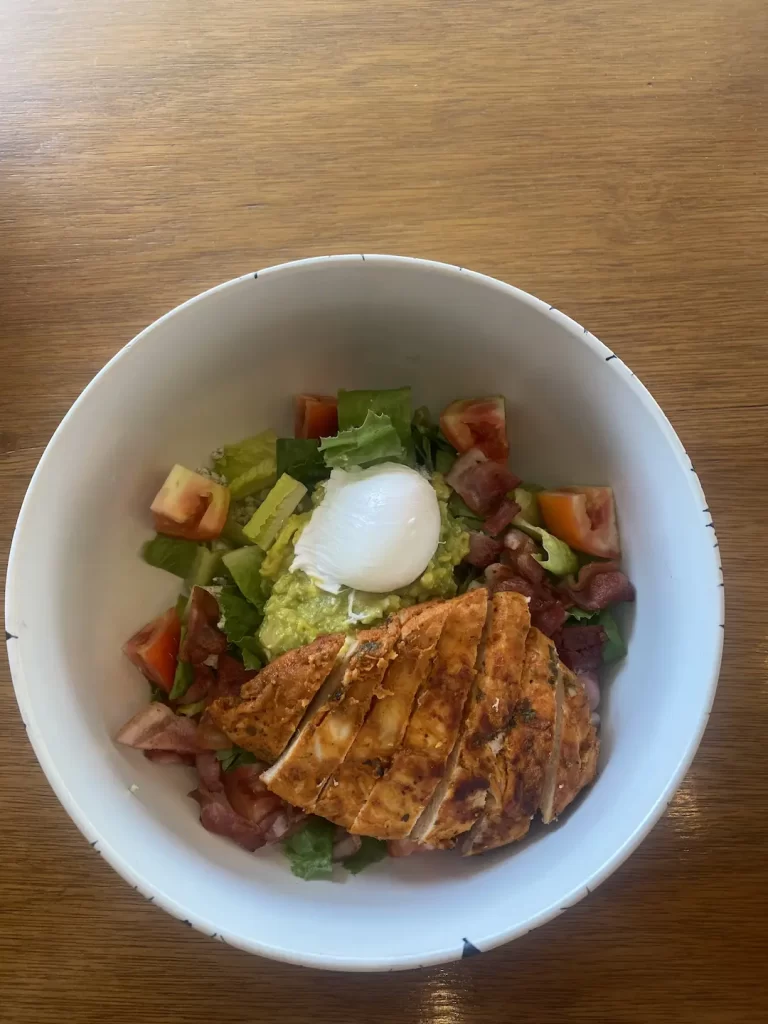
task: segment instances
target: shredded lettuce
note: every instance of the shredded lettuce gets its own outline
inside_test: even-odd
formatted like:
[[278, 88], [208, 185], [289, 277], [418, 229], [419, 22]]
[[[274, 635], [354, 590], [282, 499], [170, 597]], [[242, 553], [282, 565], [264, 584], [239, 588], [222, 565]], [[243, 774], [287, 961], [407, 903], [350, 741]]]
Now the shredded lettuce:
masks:
[[226, 445], [213, 455], [213, 465], [215, 472], [223, 477], [231, 484], [239, 478], [257, 469], [269, 478], [259, 487], [253, 487], [254, 491], [273, 484], [276, 477], [276, 433], [270, 429], [259, 434], [234, 444]]
[[340, 390], [338, 394], [338, 412], [339, 432], [345, 431], [349, 428], [363, 426], [369, 413], [387, 416], [398, 435], [405, 451], [410, 455], [412, 448], [411, 425], [411, 388], [406, 387], [389, 390], [360, 390], [350, 391]]
[[330, 878], [332, 874], [332, 854], [335, 826], [330, 822], [318, 817], [310, 817], [302, 828], [291, 836], [284, 842], [283, 847], [294, 875], [305, 880]]
[[309, 488], [313, 487], [320, 481], [326, 479], [329, 475], [329, 469], [326, 465], [319, 447], [320, 441], [313, 439], [278, 438], [277, 443], [277, 473], [278, 477], [286, 473]]
[[388, 415], [375, 413], [369, 409], [361, 425], [342, 430], [334, 437], [321, 439], [320, 450], [328, 467], [347, 470], [367, 466], [380, 461], [406, 462], [406, 453], [397, 431]]
[[183, 579], [187, 578], [192, 572], [203, 546], [196, 542], [184, 539], [157, 534], [153, 539], [149, 541], [143, 546], [142, 553], [143, 558], [149, 565], [169, 572]]
[[567, 544], [552, 535], [542, 528], [535, 526], [516, 516], [515, 526], [539, 541], [545, 552], [545, 555], [533, 555], [534, 559], [546, 569], [555, 575], [564, 576], [575, 574], [578, 570], [578, 560], [575, 553]]
[[361, 848], [353, 854], [343, 860], [343, 866], [353, 874], [358, 874], [367, 867], [387, 857], [387, 846], [386, 842], [363, 835]]

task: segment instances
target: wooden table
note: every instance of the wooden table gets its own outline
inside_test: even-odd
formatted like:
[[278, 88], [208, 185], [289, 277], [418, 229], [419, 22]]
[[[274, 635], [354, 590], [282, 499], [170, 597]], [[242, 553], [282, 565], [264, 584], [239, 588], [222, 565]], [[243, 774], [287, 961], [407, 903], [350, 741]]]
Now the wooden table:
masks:
[[727, 587], [726, 654], [714, 713], [695, 764], [665, 816], [636, 855], [596, 892], [561, 918], [505, 948], [449, 966], [393, 976], [335, 976], [268, 962], [214, 943], [154, 909], [95, 856], [56, 802], [27, 744], [4, 661], [0, 674], [0, 1020], [9, 1024], [318, 1021], [346, 1024], [528, 1021], [749, 1024], [766, 1019], [768, 617], [766, 483], [768, 436], [767, 248], [768, 93], [765, 0], [515, 0], [249, 0], [0, 0], [0, 547], [3, 567], [24, 489], [55, 426], [94, 373], [144, 325], [186, 297], [242, 272], [300, 256], [352, 251], [417, 254], [485, 271], [539, 295], [585, 324], [631, 365], [667, 411], [699, 470], [720, 537]]

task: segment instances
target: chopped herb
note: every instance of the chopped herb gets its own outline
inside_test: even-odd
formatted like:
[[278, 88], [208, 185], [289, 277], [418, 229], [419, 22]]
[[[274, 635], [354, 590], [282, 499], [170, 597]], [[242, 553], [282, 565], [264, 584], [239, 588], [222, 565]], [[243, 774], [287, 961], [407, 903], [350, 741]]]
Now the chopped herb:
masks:
[[335, 826], [327, 820], [317, 817], [310, 817], [302, 828], [287, 839], [282, 846], [289, 860], [293, 874], [305, 880], [330, 878], [332, 874], [332, 855]]

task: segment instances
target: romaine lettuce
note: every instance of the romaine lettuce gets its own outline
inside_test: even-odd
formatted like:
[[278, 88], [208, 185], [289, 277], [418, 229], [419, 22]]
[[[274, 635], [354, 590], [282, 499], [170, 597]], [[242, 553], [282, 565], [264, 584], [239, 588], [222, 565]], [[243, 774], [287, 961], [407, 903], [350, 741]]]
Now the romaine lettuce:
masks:
[[204, 549], [203, 545], [190, 540], [157, 534], [153, 539], [145, 543], [142, 550], [142, 556], [149, 565], [169, 572], [184, 579], [190, 575], [200, 552]]
[[405, 462], [406, 454], [397, 431], [388, 415], [378, 414], [369, 409], [362, 424], [341, 431], [334, 437], [321, 439], [320, 448], [327, 466], [346, 470], [368, 466], [374, 463], [384, 461]]
[[247, 600], [257, 607], [262, 608], [268, 596], [268, 590], [265, 586], [261, 571], [262, 564], [265, 558], [264, 553], [257, 546], [249, 546], [232, 551], [224, 555], [222, 561], [230, 573], [235, 583]]
[[277, 473], [278, 477], [286, 473], [309, 488], [314, 487], [318, 482], [327, 478], [330, 472], [319, 449], [319, 440], [313, 439], [278, 438], [277, 443]]
[[608, 663], [620, 659], [626, 655], [626, 646], [615, 619], [609, 610], [605, 609], [597, 616], [597, 621], [604, 629], [606, 636], [602, 653], [603, 662]]
[[[226, 445], [213, 455], [213, 464], [215, 472], [224, 477], [231, 485], [237, 478], [257, 468], [265, 472], [271, 464], [272, 479], [262, 483], [261, 487], [270, 486], [276, 476], [276, 433], [270, 429], [235, 444]], [[255, 486], [253, 490], [261, 489]]]
[[406, 452], [410, 453], [412, 448], [411, 427], [411, 388], [406, 387], [389, 390], [360, 390], [350, 391], [340, 390], [338, 394], [338, 420], [340, 432], [353, 427], [363, 426], [369, 412], [387, 416], [398, 435]]

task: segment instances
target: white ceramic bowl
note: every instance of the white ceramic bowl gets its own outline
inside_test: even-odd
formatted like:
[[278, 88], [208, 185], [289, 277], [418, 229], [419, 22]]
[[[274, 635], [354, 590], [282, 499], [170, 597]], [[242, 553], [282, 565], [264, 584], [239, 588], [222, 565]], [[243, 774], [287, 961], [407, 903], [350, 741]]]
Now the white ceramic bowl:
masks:
[[[67, 414], [40, 462], [23, 505], [9, 565], [6, 611], [9, 656], [18, 700], [34, 749], [58, 797], [90, 843], [139, 891], [203, 933], [259, 954], [307, 965], [344, 970], [395, 969], [444, 962], [518, 937], [577, 902], [621, 864], [662, 814], [693, 757], [707, 720], [718, 676], [723, 630], [722, 576], [711, 519], [693, 467], [669, 423], [633, 373], [594, 336], [559, 311], [510, 286], [460, 268], [411, 259], [356, 255], [306, 260], [246, 275], [194, 298], [148, 327], [103, 369]], [[507, 396], [513, 467], [522, 477], [546, 483], [611, 483], [618, 499], [626, 567], [637, 588], [637, 605], [625, 617], [630, 652], [604, 690], [601, 772], [594, 786], [558, 825], [518, 846], [468, 861], [448, 853], [390, 861], [344, 882], [306, 883], [293, 878], [279, 849], [251, 855], [200, 827], [188, 769], [157, 766], [112, 741], [117, 728], [147, 701], [147, 685], [120, 652], [124, 639], [175, 599], [175, 581], [140, 561], [139, 546], [150, 534], [149, 503], [172, 462], [196, 466], [217, 446], [270, 426], [290, 432], [290, 396], [296, 392], [404, 385], [436, 412], [453, 397], [502, 392]]]

